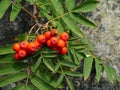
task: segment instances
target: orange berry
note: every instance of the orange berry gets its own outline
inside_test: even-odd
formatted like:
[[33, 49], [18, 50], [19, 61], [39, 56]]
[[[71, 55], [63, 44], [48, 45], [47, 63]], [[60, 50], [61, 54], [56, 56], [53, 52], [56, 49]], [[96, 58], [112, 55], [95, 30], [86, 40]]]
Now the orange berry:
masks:
[[28, 53], [33, 52], [35, 52], [37, 49], [37, 45], [36, 47], [35, 43], [31, 42], [30, 44], [29, 42], [27, 49]]
[[46, 38], [45, 35], [41, 34], [39, 36], [38, 34], [37, 41], [40, 43], [45, 43], [46, 42]]
[[52, 45], [57, 45], [58, 41], [58, 38], [54, 36], [50, 38]]
[[51, 40], [47, 40], [47, 43], [46, 43], [48, 47], [51, 47], [52, 45]]
[[64, 40], [64, 41], [68, 40], [69, 36], [68, 33], [64, 32], [63, 31], [60, 35], [60, 39]]
[[20, 48], [24, 50], [26, 50], [28, 45], [28, 41], [22, 41], [20, 44]]
[[48, 32], [44, 32], [46, 33], [44, 34], [47, 40], [51, 38], [51, 32], [50, 31], [46, 31]]
[[20, 44], [19, 43], [15, 43], [13, 46], [13, 50], [18, 52], [20, 49]]
[[68, 48], [64, 47], [60, 49], [60, 54], [65, 55], [67, 53], [67, 49]]
[[20, 60], [21, 59], [18, 53], [16, 53], [15, 52], [14, 57], [16, 60]]
[[42, 47], [42, 43], [39, 43], [36, 39], [33, 43], [35, 44], [37, 49], [41, 47]]
[[25, 50], [19, 50], [18, 55], [21, 57], [19, 58], [24, 58], [28, 55], [27, 54]]
[[59, 47], [65, 47], [65, 42], [61, 39], [59, 39], [57, 45]]
[[51, 32], [51, 36], [57, 36], [58, 34], [58, 30], [57, 29], [53, 29], [49, 32]]

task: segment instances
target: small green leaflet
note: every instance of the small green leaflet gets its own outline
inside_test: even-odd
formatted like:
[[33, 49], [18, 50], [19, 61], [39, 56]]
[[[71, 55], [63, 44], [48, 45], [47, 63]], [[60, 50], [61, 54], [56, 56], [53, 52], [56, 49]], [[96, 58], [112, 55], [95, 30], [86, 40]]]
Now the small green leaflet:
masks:
[[79, 66], [73, 63], [74, 62], [64, 61], [60, 61], [61, 64], [68, 67], [77, 67]]
[[62, 19], [71, 30], [73, 33], [79, 37], [83, 37], [84, 36], [81, 30], [80, 30], [75, 22], [70, 16], [66, 15], [67, 16], [62, 17]]
[[1, 0], [0, 3], [0, 19], [1, 19], [7, 10], [11, 3], [10, 0]]
[[85, 17], [81, 15], [78, 13], [71, 13], [70, 15], [74, 20], [83, 25], [91, 28], [96, 28], [96, 25], [91, 21]]
[[86, 57], [84, 61], [84, 65], [83, 70], [84, 78], [85, 80], [90, 76], [91, 68], [92, 70], [93, 57], [89, 56], [91, 57]]
[[14, 82], [22, 80], [26, 78], [27, 76], [27, 74], [25, 73], [20, 72], [20, 73], [8, 75], [9, 76], [5, 76], [1, 78], [0, 79], [0, 87], [2, 87]]
[[69, 78], [66, 77], [66, 79], [67, 83], [70, 88], [70, 90], [75, 90], [74, 86], [72, 82]]
[[104, 63], [104, 68], [108, 78], [112, 84], [113, 82], [116, 78], [115, 75], [116, 77], [116, 73], [115, 69], [105, 64]]
[[55, 72], [54, 68], [54, 64], [48, 59], [44, 59], [43, 61], [46, 66], [53, 72]]
[[65, 75], [61, 74], [56, 82], [55, 88], [56, 87], [58, 87], [61, 83], [64, 77], [64, 76]]
[[68, 10], [69, 11], [73, 9], [75, 5], [75, 0], [65, 0], [66, 7]]
[[42, 60], [40, 59], [43, 57], [40, 56], [37, 61], [33, 67], [32, 71], [34, 72], [39, 66]]
[[52, 4], [54, 7], [54, 8], [59, 15], [60, 13], [60, 15], [64, 13], [64, 10], [62, 5], [60, 1], [58, 0], [50, 0]]
[[79, 72], [76, 72], [72, 71], [74, 72], [70, 71], [65, 71], [65, 74], [71, 76], [78, 77], [82, 77], [83, 75], [83, 74]]
[[40, 90], [54, 90], [54, 88], [45, 82], [41, 79], [35, 76], [32, 76], [30, 79], [33, 85], [35, 86]]
[[14, 21], [15, 19], [18, 15], [22, 8], [21, 4], [17, 3], [18, 4], [14, 4], [13, 3], [11, 12], [10, 17], [10, 21]]
[[96, 8], [96, 7], [99, 3], [99, 1], [92, 0], [90, 1], [91, 0], [87, 0], [73, 10], [73, 12], [87, 12], [91, 11]]
[[0, 63], [10, 63], [15, 61], [13, 56], [15, 55], [12, 54], [7, 54], [3, 55], [0, 55]]
[[27, 64], [25, 63], [20, 62], [18, 63], [13, 63], [7, 64], [0, 66], [0, 75], [4, 75], [11, 74], [19, 72], [23, 70], [27, 67]]
[[12, 50], [12, 46], [3, 46], [5, 47], [0, 47], [0, 55], [11, 54], [9, 53], [14, 53], [13, 48]]
[[96, 58], [95, 63], [96, 74], [96, 78], [98, 82], [99, 82], [99, 81], [101, 77], [102, 71], [102, 67], [101, 62], [97, 59]]

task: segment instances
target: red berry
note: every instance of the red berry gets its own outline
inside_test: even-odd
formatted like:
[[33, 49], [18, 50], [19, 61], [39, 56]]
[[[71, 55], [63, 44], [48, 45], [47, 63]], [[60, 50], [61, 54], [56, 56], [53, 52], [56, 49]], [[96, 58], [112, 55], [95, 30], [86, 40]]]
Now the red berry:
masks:
[[64, 47], [60, 49], [60, 54], [65, 55], [67, 53], [67, 49], [68, 48]]
[[52, 45], [57, 45], [58, 41], [58, 38], [54, 36], [50, 38]]
[[24, 50], [19, 50], [18, 54], [21, 58], [25, 58], [27, 55], [26, 51]]
[[28, 41], [22, 41], [20, 44], [20, 48], [24, 50], [26, 50], [28, 45]]
[[68, 40], [69, 36], [68, 33], [64, 32], [63, 31], [60, 35], [60, 39], [64, 40], [64, 41]]
[[16, 60], [20, 60], [21, 59], [18, 53], [16, 53], [15, 52], [14, 57]]
[[46, 31], [48, 32], [44, 32], [46, 33], [44, 34], [47, 40], [51, 38], [51, 32], [50, 31]]
[[39, 43], [36, 39], [33, 43], [35, 44], [37, 49], [40, 49], [38, 48], [42, 47], [42, 43]]
[[39, 36], [38, 34], [37, 41], [40, 43], [45, 43], [46, 42], [46, 38], [45, 35], [41, 34]]
[[34, 44], [36, 43], [31, 42], [30, 44], [29, 42], [27, 49], [28, 53], [33, 52], [35, 52], [37, 49], [36, 45]]
[[59, 39], [57, 45], [59, 47], [65, 47], [65, 42], [61, 39]]
[[57, 29], [53, 29], [49, 32], [51, 32], [51, 36], [57, 36], [58, 34], [58, 30]]
[[18, 52], [20, 49], [20, 44], [19, 43], [15, 43], [13, 46], [13, 50]]
[[51, 40], [47, 40], [47, 43], [46, 43], [48, 47], [51, 47], [52, 45]]

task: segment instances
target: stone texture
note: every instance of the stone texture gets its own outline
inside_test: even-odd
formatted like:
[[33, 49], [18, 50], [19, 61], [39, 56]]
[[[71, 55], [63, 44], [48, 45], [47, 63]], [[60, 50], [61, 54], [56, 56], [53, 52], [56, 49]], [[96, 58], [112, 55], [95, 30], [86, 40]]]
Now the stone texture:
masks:
[[96, 55], [100, 57], [104, 62], [109, 64], [116, 68], [116, 70], [117, 70], [119, 74], [120, 72], [120, 0], [116, 1], [118, 0], [100, 0], [100, 3], [96, 10], [95, 9], [92, 13], [88, 13], [87, 16], [89, 18], [97, 23], [98, 27], [95, 29], [84, 28], [83, 31], [87, 36], [90, 42], [94, 45], [95, 49], [95, 51]]

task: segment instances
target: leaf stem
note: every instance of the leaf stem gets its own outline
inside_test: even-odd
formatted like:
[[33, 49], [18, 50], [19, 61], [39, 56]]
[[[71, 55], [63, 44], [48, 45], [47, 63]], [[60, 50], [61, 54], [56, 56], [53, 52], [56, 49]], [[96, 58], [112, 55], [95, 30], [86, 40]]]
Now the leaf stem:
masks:
[[56, 17], [48, 21], [47, 23], [49, 23], [53, 21], [62, 17], [72, 12], [73, 11], [68, 11], [68, 12]]
[[30, 59], [29, 62], [27, 73], [27, 77], [25, 85], [24, 90], [27, 90], [27, 88], [30, 76], [31, 70], [30, 63]]

